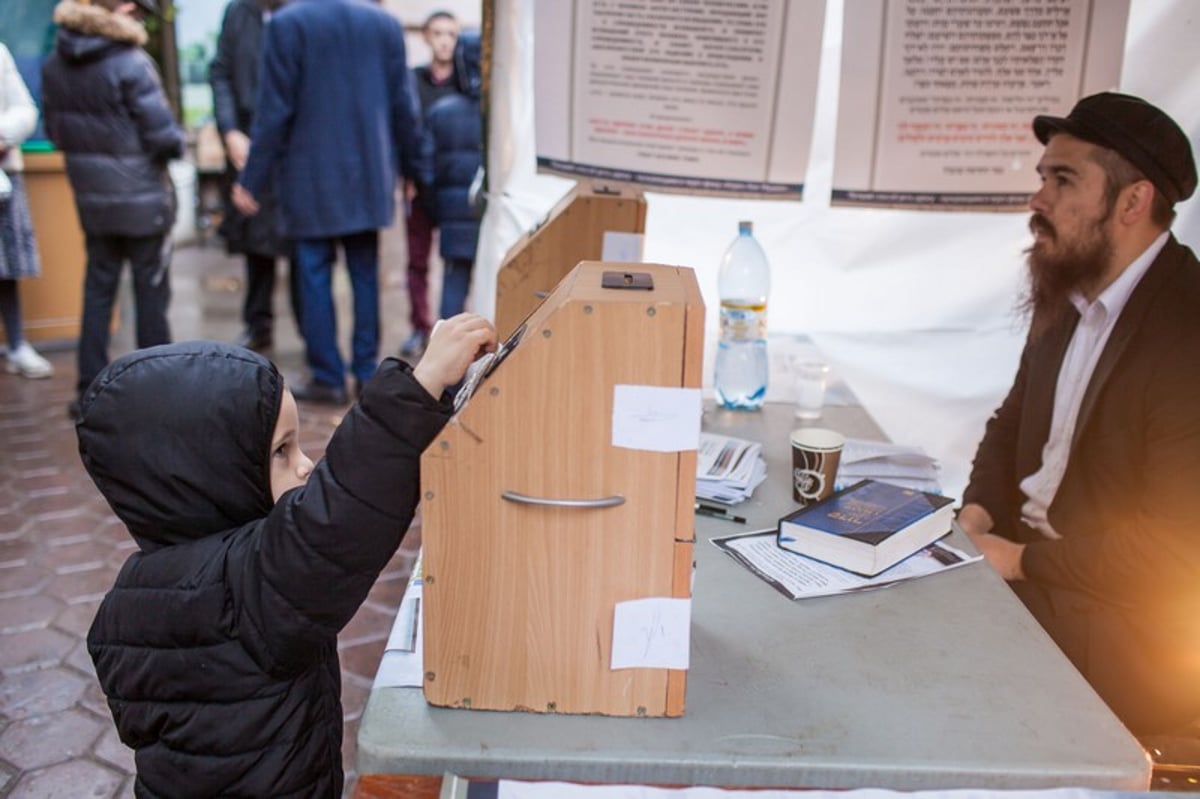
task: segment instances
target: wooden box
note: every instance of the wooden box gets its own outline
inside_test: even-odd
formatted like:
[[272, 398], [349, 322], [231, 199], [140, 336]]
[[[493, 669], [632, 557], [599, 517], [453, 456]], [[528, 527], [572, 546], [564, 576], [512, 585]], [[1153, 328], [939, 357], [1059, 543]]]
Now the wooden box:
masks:
[[601, 261], [605, 232], [640, 233], [645, 232], [646, 202], [641, 190], [629, 187], [607, 187], [581, 182], [563, 197], [548, 214], [545, 220], [514, 243], [499, 266], [497, 276], [495, 320], [499, 335], [505, 339], [571, 270], [579, 261]]
[[18, 281], [21, 298], [24, 334], [31, 342], [72, 341], [78, 338], [81, 321], [86, 260], [85, 238], [78, 218], [72, 190], [66, 174], [63, 153], [56, 152], [28, 152], [24, 154], [25, 166], [24, 177], [42, 269], [40, 278]]
[[[677, 669], [610, 669], [614, 606], [621, 601], [650, 598], [690, 598], [696, 451], [660, 452], [612, 446], [614, 385], [701, 388], [704, 306], [692, 269], [657, 265], [586, 262], [576, 266], [501, 350], [508, 350], [422, 456], [424, 692], [430, 704], [452, 707], [631, 716], [677, 716], [683, 713], [686, 671]], [[648, 273], [654, 282], [651, 290], [603, 288], [603, 273]], [[553, 502], [623, 499], [621, 504], [601, 508], [527, 503], [504, 497], [506, 492]]]

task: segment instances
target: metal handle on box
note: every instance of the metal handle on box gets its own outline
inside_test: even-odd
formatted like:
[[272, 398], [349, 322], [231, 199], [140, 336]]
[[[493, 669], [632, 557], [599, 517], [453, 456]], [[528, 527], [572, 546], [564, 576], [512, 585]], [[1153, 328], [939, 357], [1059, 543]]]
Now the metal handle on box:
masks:
[[511, 491], [503, 491], [501, 495], [504, 500], [520, 504], [561, 507], [582, 508], [601, 508], [618, 506], [624, 504], [625, 497], [618, 495], [596, 499], [555, 499], [540, 497], [534, 497]]

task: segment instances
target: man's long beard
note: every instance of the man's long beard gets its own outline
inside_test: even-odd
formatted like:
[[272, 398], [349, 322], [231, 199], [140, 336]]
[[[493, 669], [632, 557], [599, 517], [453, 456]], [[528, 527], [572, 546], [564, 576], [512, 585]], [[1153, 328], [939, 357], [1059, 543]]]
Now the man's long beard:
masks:
[[1026, 250], [1029, 279], [1028, 293], [1022, 304], [1023, 309], [1031, 313], [1031, 336], [1036, 338], [1060, 322], [1072, 309], [1069, 298], [1074, 291], [1085, 292], [1097, 283], [1106, 271], [1113, 251], [1113, 244], [1105, 225], [1111, 213], [1111, 207], [1094, 224], [1091, 234], [1082, 240], [1065, 245], [1060, 241], [1056, 230], [1046, 218], [1036, 213], [1031, 216], [1029, 224], [1031, 231], [1042, 231], [1044, 235], [1041, 246], [1036, 242]]

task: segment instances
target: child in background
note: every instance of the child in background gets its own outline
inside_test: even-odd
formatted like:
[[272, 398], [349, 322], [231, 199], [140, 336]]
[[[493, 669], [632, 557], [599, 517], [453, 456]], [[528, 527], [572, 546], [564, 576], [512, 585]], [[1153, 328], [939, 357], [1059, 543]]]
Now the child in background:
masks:
[[419, 458], [452, 414], [446, 388], [458, 382], [476, 356], [495, 349], [495, 330], [481, 317], [463, 314], [439, 324], [416, 368], [388, 358], [339, 425], [316, 466], [301, 451], [296, 403], [276, 368], [262, 356], [236, 345], [197, 341], [130, 352], [107, 367], [83, 395], [77, 429], [82, 460], [94, 482], [139, 545], [101, 605], [88, 635], [88, 646], [122, 741], [135, 750], [138, 796], [342, 796], [342, 718], [337, 633], [353, 616], [406, 533], [419, 498]]
[[[412, 332], [401, 346], [400, 355], [410, 360], [420, 355], [426, 345], [431, 327], [429, 304], [429, 258], [435, 227], [427, 207], [429, 187], [414, 185], [412, 196], [407, 199], [405, 226], [409, 257], [406, 273]], [[439, 10], [429, 14], [422, 27], [422, 35], [430, 51], [430, 63], [412, 68], [412, 76], [420, 103], [422, 117], [441, 98], [455, 94], [458, 90], [455, 74], [455, 47], [459, 32], [459, 23], [451, 12]]]
[[458, 92], [437, 100], [426, 112], [420, 159], [424, 168], [432, 170], [432, 190], [428, 199], [432, 215], [439, 230], [439, 252], [444, 264], [440, 317], [449, 318], [464, 311], [476, 255], [480, 223], [479, 216], [470, 203], [470, 188], [483, 162], [481, 100], [480, 38], [478, 33], [464, 33], [458, 37], [455, 52], [455, 76]]

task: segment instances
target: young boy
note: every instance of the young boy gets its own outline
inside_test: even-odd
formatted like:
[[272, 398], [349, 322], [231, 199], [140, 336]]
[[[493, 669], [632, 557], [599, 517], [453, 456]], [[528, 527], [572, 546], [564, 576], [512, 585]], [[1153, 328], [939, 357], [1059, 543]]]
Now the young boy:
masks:
[[342, 720], [337, 634], [356, 612], [409, 526], [419, 495], [419, 457], [452, 414], [445, 388], [458, 382], [475, 356], [495, 348], [495, 331], [485, 319], [465, 313], [439, 324], [416, 368], [387, 359], [337, 429], [316, 466], [301, 452], [296, 403], [276, 368], [260, 355], [232, 344], [192, 342], [138, 350], [111, 363], [84, 394], [77, 428], [81, 457], [90, 476], [139, 545], [102, 603], [89, 633], [88, 646], [122, 741], [135, 750], [137, 796], [342, 796]]

